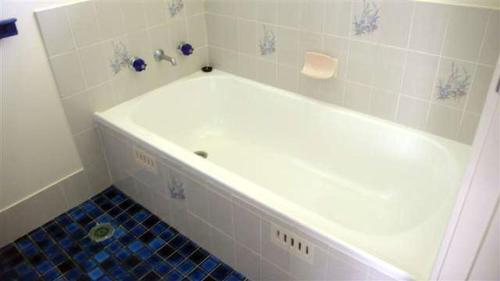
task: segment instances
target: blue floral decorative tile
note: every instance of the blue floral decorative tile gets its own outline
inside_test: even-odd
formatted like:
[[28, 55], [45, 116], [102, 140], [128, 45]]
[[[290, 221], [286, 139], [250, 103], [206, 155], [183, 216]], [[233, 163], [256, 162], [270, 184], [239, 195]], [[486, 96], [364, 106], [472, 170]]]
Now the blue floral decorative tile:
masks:
[[177, 14], [181, 12], [184, 7], [184, 5], [183, 0], [170, 0], [170, 1], [168, 4], [168, 9], [171, 16], [172, 17], [176, 16]]
[[262, 56], [273, 54], [276, 50], [276, 36], [273, 30], [272, 30], [265, 25], [263, 25], [263, 38], [261, 38], [259, 44], [260, 52]]
[[[173, 228], [127, 197], [116, 188], [110, 188], [37, 229], [0, 249], [0, 281], [21, 280], [143, 280], [246, 280], [244, 276], [223, 263]], [[94, 242], [87, 237], [87, 227], [103, 221], [109, 222], [116, 227], [113, 237], [100, 243]]]
[[359, 36], [360, 35], [371, 33], [378, 29], [378, 22], [380, 18], [379, 13], [379, 8], [375, 2], [371, 0], [363, 0], [363, 7], [362, 11], [360, 15], [355, 15], [353, 25], [354, 23], [354, 34]]
[[437, 99], [444, 100], [454, 98], [459, 98], [465, 96], [468, 92], [469, 87], [471, 83], [471, 75], [465, 67], [460, 68], [456, 66], [456, 62], [451, 62], [450, 71], [448, 77], [439, 79], [437, 87]]

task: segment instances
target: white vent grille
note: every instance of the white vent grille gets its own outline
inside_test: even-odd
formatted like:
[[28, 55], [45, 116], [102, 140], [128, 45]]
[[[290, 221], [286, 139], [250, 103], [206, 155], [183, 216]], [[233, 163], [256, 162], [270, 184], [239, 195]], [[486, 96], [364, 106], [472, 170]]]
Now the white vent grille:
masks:
[[314, 246], [308, 241], [288, 230], [273, 224], [271, 224], [271, 240], [274, 243], [287, 250], [292, 254], [299, 257], [308, 262], [311, 263], [313, 262], [313, 252]]
[[134, 149], [134, 156], [136, 163], [138, 163], [141, 167], [150, 172], [154, 174], [157, 174], [156, 162], [155, 158], [151, 155], [140, 149], [136, 147]]

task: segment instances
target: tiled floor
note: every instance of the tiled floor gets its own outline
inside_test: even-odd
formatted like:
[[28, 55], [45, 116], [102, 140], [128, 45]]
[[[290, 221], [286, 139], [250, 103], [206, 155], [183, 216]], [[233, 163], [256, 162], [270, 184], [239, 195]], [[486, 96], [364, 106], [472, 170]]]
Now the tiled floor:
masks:
[[[144, 208], [113, 187], [105, 191], [10, 244], [0, 250], [0, 280], [166, 280], [246, 280], [243, 276], [194, 243]], [[87, 236], [88, 231], [97, 222], [110, 222], [116, 229], [113, 237], [101, 243], [92, 242]]]

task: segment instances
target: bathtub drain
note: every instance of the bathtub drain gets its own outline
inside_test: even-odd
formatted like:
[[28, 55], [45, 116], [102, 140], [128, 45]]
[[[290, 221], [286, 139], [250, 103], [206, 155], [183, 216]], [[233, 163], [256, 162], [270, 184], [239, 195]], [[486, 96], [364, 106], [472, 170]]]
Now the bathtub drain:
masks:
[[108, 239], [112, 237], [114, 233], [114, 229], [112, 225], [108, 223], [99, 223], [90, 229], [89, 233], [89, 237], [92, 241], [97, 242], [101, 242]]
[[207, 157], [208, 159], [208, 153], [204, 151], [195, 151], [194, 153], [199, 156], [206, 159]]

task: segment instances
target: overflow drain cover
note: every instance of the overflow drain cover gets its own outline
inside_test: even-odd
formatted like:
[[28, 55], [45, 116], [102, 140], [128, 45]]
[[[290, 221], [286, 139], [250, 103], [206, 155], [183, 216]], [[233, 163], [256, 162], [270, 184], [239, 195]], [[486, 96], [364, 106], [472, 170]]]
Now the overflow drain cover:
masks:
[[208, 157], [208, 153], [204, 151], [195, 151], [194, 153], [199, 156], [206, 159]]
[[112, 237], [114, 233], [114, 229], [112, 225], [108, 223], [104, 223], [102, 224], [98, 224], [91, 228], [89, 235], [90, 239], [95, 242], [101, 242], [108, 239]]

